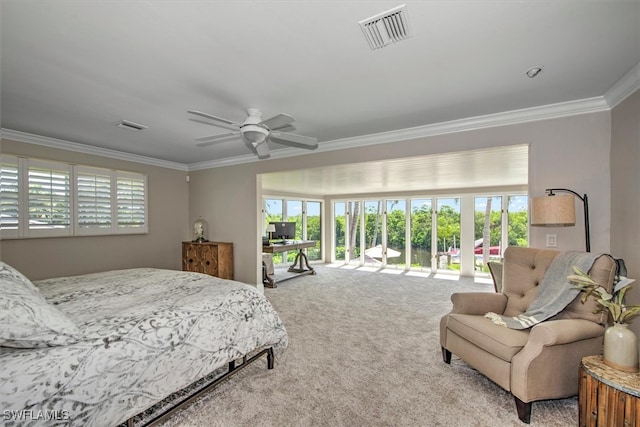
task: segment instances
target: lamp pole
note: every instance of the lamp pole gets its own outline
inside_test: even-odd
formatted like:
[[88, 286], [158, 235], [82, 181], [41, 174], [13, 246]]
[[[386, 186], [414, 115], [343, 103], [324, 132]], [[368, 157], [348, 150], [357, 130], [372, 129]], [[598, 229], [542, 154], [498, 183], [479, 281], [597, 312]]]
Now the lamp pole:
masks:
[[556, 188], [554, 189], [547, 189], [544, 191], [548, 192], [548, 196], [552, 196], [556, 195], [552, 192], [556, 191], [567, 192], [572, 194], [578, 198], [583, 202], [584, 213], [585, 233], [586, 252], [590, 252], [590, 230], [589, 221], [588, 198], [586, 193], [584, 196], [581, 196], [573, 190], [561, 188]]

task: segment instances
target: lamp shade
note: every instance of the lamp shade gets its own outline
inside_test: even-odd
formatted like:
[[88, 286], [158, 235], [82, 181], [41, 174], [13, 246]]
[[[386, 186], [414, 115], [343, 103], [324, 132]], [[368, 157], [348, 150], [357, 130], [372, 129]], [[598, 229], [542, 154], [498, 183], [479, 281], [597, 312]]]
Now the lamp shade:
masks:
[[531, 219], [530, 224], [533, 226], [571, 226], [575, 225], [575, 200], [573, 195], [553, 195], [549, 196], [535, 197], [532, 200]]
[[266, 231], [269, 232], [274, 232], [276, 231], [275, 226], [275, 224], [268, 224], [267, 227]]

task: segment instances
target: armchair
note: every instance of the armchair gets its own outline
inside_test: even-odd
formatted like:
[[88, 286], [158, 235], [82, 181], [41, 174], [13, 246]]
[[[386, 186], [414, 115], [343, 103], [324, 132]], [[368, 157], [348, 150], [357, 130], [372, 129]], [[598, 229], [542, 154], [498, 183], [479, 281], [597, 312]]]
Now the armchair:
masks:
[[[451, 298], [453, 305], [451, 312], [442, 317], [440, 324], [440, 340], [444, 362], [450, 365], [452, 353], [514, 395], [519, 420], [530, 423], [532, 401], [562, 398], [577, 395], [579, 386], [578, 373], [580, 361], [586, 355], [600, 354], [607, 317], [607, 313], [593, 313], [599, 307], [593, 297], [583, 304], [578, 296], [562, 311], [550, 319], [524, 330], [511, 329], [496, 324], [484, 316], [488, 311], [509, 316], [516, 316], [525, 312], [536, 296], [539, 284], [553, 259], [559, 252], [550, 250], [516, 247], [508, 247], [504, 254], [502, 291], [498, 293], [475, 292], [453, 294]], [[600, 256], [593, 265], [589, 274], [611, 292], [616, 272], [616, 262], [609, 256]]]

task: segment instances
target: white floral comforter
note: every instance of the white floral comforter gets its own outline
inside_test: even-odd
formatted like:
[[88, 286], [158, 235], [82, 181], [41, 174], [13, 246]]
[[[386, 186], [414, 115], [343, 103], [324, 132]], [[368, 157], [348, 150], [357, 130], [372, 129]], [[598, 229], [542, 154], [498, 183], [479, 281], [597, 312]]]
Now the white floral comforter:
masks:
[[3, 392], [0, 403], [3, 411], [4, 425], [11, 426], [68, 424], [82, 426], [113, 426], [122, 422], [229, 362], [257, 349], [273, 346], [277, 354], [287, 347], [287, 333], [280, 318], [266, 298], [251, 286], [202, 274], [156, 269], [130, 269], [34, 282], [44, 297], [75, 322], [81, 330], [81, 340], [75, 344], [33, 349], [0, 348], [0, 380]]

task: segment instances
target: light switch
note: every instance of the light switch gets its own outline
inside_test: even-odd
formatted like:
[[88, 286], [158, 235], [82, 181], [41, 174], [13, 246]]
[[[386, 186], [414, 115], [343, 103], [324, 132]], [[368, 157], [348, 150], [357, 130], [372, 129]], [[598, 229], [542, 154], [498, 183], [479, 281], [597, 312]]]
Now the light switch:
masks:
[[553, 248], [557, 247], [557, 235], [555, 234], [547, 234], [546, 237], [546, 247], [553, 247]]

